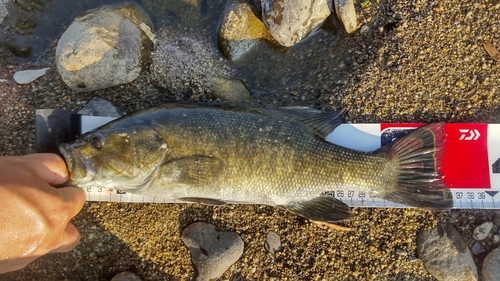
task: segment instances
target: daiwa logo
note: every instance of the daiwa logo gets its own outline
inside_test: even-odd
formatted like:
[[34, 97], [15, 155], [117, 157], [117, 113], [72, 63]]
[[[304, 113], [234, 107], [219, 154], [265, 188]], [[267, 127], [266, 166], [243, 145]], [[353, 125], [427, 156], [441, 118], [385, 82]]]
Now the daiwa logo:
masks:
[[480, 134], [478, 130], [476, 129], [459, 129], [460, 133], [462, 133], [459, 139], [460, 140], [467, 140], [465, 141], [472, 140], [477, 140], [480, 136]]

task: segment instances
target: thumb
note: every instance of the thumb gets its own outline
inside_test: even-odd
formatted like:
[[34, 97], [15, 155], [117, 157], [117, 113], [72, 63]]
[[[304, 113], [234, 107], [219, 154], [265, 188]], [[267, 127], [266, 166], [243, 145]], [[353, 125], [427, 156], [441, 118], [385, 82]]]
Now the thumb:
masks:
[[51, 185], [59, 185], [65, 183], [68, 179], [68, 172], [64, 160], [56, 154], [44, 153], [38, 154], [33, 154], [22, 156], [22, 158], [25, 162], [38, 177], [42, 180], [46, 182]]

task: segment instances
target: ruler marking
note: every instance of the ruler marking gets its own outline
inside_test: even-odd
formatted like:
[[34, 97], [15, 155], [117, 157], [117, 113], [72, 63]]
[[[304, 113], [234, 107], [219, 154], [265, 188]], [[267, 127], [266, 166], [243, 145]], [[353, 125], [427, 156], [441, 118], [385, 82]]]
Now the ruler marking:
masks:
[[[89, 201], [126, 202], [147, 203], [175, 203], [175, 200], [167, 200], [163, 198], [157, 198], [129, 193], [123, 193], [113, 189], [108, 188], [104, 189], [97, 187], [89, 187], [84, 189], [86, 192], [86, 200]], [[478, 209], [491, 208], [495, 209], [498, 208], [494, 196], [487, 195], [486, 190], [460, 189], [453, 189], [452, 193], [454, 201], [454, 208], [467, 208]], [[405, 208], [409, 206], [392, 202], [379, 198], [370, 196], [371, 200], [366, 199], [367, 194], [360, 192], [335, 191], [328, 194], [342, 201], [352, 207], [381, 207], [385, 208], [389, 207], [398, 208]], [[110, 193], [103, 195], [103, 193]]]

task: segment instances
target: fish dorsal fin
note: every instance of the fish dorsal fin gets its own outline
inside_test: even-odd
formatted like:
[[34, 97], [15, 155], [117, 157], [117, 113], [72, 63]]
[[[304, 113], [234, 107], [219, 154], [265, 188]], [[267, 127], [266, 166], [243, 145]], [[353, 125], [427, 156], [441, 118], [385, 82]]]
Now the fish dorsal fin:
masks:
[[352, 216], [351, 212], [350, 207], [341, 201], [337, 199], [327, 195], [321, 195], [317, 197], [310, 200], [298, 201], [294, 201], [282, 207], [291, 211], [305, 218], [318, 222], [333, 222], [348, 219]]
[[179, 200], [194, 203], [199, 203], [209, 205], [217, 206], [221, 206], [226, 204], [226, 202], [222, 200], [210, 198], [194, 197], [181, 197], [183, 198], [178, 198]]
[[202, 155], [194, 155], [192, 156], [185, 157], [169, 160], [163, 164], [159, 173], [164, 179], [173, 183], [185, 184], [192, 186], [201, 186], [210, 184], [217, 180], [221, 173], [224, 165], [222, 160], [214, 156]]
[[342, 111], [321, 111], [313, 108], [296, 106], [289, 107], [282, 107], [277, 109], [282, 113], [292, 118], [305, 124], [314, 130], [314, 134], [324, 139], [327, 136], [334, 131], [335, 128], [341, 124], [341, 117]]

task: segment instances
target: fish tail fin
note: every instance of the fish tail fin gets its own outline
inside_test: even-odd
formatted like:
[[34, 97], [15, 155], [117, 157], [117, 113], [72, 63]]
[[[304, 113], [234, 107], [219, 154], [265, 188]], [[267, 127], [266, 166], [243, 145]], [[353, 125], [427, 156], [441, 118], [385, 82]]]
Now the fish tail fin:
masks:
[[453, 199], [451, 195], [451, 191], [447, 187], [440, 172], [442, 166], [446, 133], [444, 123], [434, 123], [422, 127], [395, 141], [381, 148], [379, 151], [385, 153], [392, 163], [391, 167], [396, 167], [397, 178], [395, 184], [387, 190], [383, 198], [390, 201], [414, 207], [419, 207], [437, 210], [445, 210], [453, 207]]

